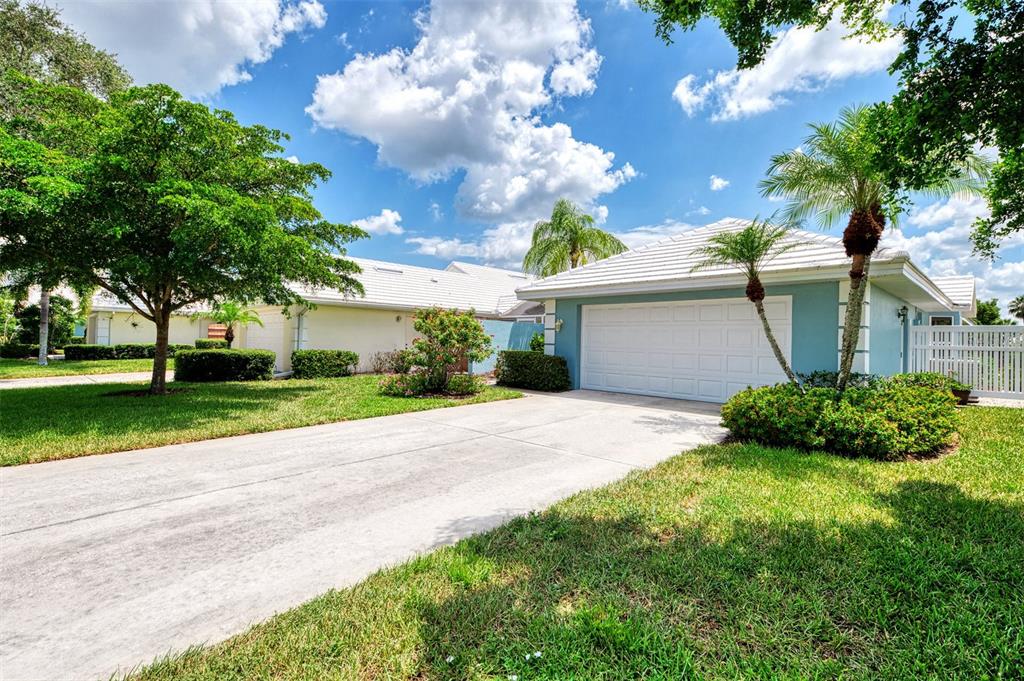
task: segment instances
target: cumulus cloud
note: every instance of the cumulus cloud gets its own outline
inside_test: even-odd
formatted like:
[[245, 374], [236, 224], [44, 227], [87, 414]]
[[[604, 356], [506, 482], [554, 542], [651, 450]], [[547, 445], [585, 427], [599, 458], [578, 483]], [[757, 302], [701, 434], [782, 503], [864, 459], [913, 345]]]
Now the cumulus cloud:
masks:
[[308, 112], [319, 127], [340, 130], [375, 143], [381, 162], [402, 169], [420, 182], [432, 182], [465, 171], [455, 202], [460, 215], [499, 224], [538, 218], [549, 212], [554, 200], [564, 196], [592, 209], [598, 196], [614, 190], [637, 175], [629, 163], [616, 167], [613, 153], [574, 138], [570, 126], [560, 123], [544, 124], [537, 114], [561, 96], [580, 96], [594, 91], [601, 58], [591, 45], [591, 28], [572, 0], [536, 2], [466, 2], [462, 0], [435, 0], [416, 19], [421, 37], [411, 50], [396, 48], [380, 54], [359, 54], [339, 72], [319, 76]]
[[1004, 243], [999, 254], [1003, 259], [994, 263], [974, 255], [969, 238], [974, 220], [978, 217], [988, 217], [989, 211], [986, 202], [979, 197], [965, 198], [954, 197], [911, 210], [905, 221], [905, 229], [887, 231], [881, 245], [907, 251], [915, 263], [931, 276], [972, 275], [976, 277], [978, 299], [997, 298], [1004, 312], [1009, 301], [1020, 293], [1020, 282], [1024, 280], [1024, 234], [1018, 233]]
[[709, 186], [712, 191], [721, 191], [730, 185], [730, 181], [726, 179], [713, 174], [709, 177]]
[[167, 2], [160, 0], [58, 0], [63, 19], [99, 47], [115, 53], [135, 80], [142, 84], [164, 82], [189, 96], [200, 97], [213, 95], [222, 88], [251, 80], [250, 66], [268, 61], [289, 35], [324, 26], [328, 14], [319, 0], [247, 0], [243, 2], [219, 2], [215, 0], [190, 0], [186, 2]]
[[399, 224], [402, 219], [400, 213], [394, 210], [385, 208], [379, 215], [371, 216], [358, 220], [354, 220], [352, 224], [359, 227], [369, 233], [381, 235], [390, 234], [403, 234], [405, 229]]
[[787, 103], [791, 94], [819, 90], [841, 80], [886, 69], [896, 56], [901, 46], [898, 37], [872, 42], [853, 37], [847, 39], [848, 31], [838, 19], [832, 19], [822, 31], [816, 31], [813, 27], [793, 28], [780, 32], [760, 65], [746, 70], [733, 69], [721, 71], [704, 80], [691, 73], [678, 80], [672, 95], [686, 114], [692, 117], [705, 108], [710, 108], [712, 121], [734, 120], [767, 112]]
[[614, 234], [631, 249], [639, 247], [653, 242], [662, 240], [693, 229], [699, 225], [669, 219], [657, 224], [638, 226]]

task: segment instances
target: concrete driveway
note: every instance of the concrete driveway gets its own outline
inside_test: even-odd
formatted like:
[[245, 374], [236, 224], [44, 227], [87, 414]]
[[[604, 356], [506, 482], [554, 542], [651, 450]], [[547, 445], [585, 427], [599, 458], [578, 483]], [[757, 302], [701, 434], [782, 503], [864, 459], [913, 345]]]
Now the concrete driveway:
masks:
[[0, 675], [5, 679], [100, 678], [198, 643], [214, 643], [329, 589], [352, 584], [381, 567], [499, 524], [511, 516], [542, 508], [574, 492], [606, 483], [722, 435], [716, 405], [580, 391], [283, 431], [2, 469], [0, 473]]

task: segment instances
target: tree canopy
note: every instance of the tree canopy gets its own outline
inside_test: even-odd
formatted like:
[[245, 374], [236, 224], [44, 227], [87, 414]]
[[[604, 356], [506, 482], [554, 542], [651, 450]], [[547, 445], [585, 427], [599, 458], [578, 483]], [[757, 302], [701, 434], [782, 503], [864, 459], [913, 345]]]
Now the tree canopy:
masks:
[[983, 325], [1003, 325], [1012, 324], [1011, 320], [1002, 318], [1001, 313], [997, 299], [994, 298], [986, 301], [978, 301], [976, 315], [973, 320], [976, 324]]
[[703, 17], [717, 20], [738, 51], [738, 66], [747, 69], [760, 63], [778, 31], [791, 25], [821, 28], [837, 14], [853, 34], [875, 39], [895, 34], [902, 39], [903, 49], [889, 69], [899, 77], [900, 89], [891, 101], [874, 107], [870, 130], [876, 141], [873, 162], [892, 190], [922, 190], [961, 165], [980, 147], [993, 148], [998, 155], [986, 192], [992, 215], [976, 222], [973, 238], [976, 251], [991, 258], [1004, 238], [1024, 228], [1024, 88], [1024, 6], [1019, 0], [902, 0], [897, 4], [906, 8], [892, 25], [882, 18], [891, 4], [877, 0], [783, 0], [779, 2], [732, 0], [637, 0], [642, 8], [655, 14], [656, 34], [669, 42], [675, 29], [692, 30]]
[[[295, 286], [331, 288], [354, 294], [361, 293], [356, 264], [344, 258], [346, 244], [366, 234], [356, 227], [329, 222], [313, 207], [311, 189], [331, 176], [319, 163], [293, 163], [281, 157], [284, 133], [261, 126], [242, 126], [231, 113], [188, 101], [166, 85], [153, 85], [116, 92], [81, 123], [95, 134], [88, 148], [76, 156], [5, 132], [0, 141], [18, 150], [18, 177], [4, 178], [0, 190], [0, 257], [7, 263], [9, 254], [31, 262], [30, 246], [41, 241], [28, 217], [37, 205], [56, 204], [51, 211], [59, 228], [45, 235], [53, 241], [44, 256], [75, 280], [87, 281], [112, 293], [158, 327], [152, 391], [163, 392], [168, 325], [172, 312], [200, 303], [230, 299], [244, 303], [258, 301], [285, 306], [303, 301]], [[67, 125], [69, 116], [80, 116], [54, 105], [44, 118], [42, 139], [54, 139], [46, 131]], [[60, 89], [37, 83], [43, 91]]]
[[595, 226], [593, 218], [567, 199], [560, 199], [555, 203], [550, 220], [537, 222], [532, 235], [531, 246], [524, 257], [523, 270], [540, 276], [549, 276], [623, 252], [628, 248], [615, 236]]

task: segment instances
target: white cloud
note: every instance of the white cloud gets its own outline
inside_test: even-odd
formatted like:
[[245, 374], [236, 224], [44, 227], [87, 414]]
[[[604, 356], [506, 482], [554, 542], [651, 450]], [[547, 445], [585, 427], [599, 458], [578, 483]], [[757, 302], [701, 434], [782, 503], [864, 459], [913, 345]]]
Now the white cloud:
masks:
[[299, 164], [300, 162], [299, 158], [295, 155], [289, 155], [284, 159], [291, 163], [295, 164]]
[[290, 34], [324, 26], [327, 12], [318, 0], [247, 0], [243, 2], [218, 2], [214, 0], [190, 0], [186, 3], [157, 0], [58, 0], [64, 20], [101, 48], [114, 52], [139, 84], [164, 82], [190, 96], [200, 97], [213, 95], [223, 87], [251, 80], [250, 66], [267, 62]]
[[382, 235], [387, 234], [401, 234], [405, 231], [399, 224], [402, 218], [399, 212], [385, 208], [379, 215], [366, 217], [358, 220], [354, 220], [352, 224], [359, 227], [369, 233]]
[[429, 210], [432, 216], [435, 221], [440, 221], [444, 217], [444, 213], [440, 205], [437, 201], [431, 201], [429, 206]]
[[1009, 238], [1000, 248], [1000, 255], [1009, 261], [998, 260], [994, 263], [973, 254], [970, 239], [974, 219], [990, 215], [988, 208], [983, 198], [952, 198], [912, 210], [905, 219], [907, 228], [926, 230], [909, 236], [902, 230], [889, 230], [883, 238], [882, 245], [907, 251], [915, 263], [932, 276], [975, 275], [978, 300], [997, 298], [1005, 313], [1008, 302], [1014, 297], [1021, 294], [1021, 282], [1024, 278], [1024, 234], [1019, 233]]
[[343, 32], [337, 36], [336, 41], [341, 45], [347, 50], [351, 50], [352, 46], [349, 41], [347, 32]]
[[698, 225], [672, 220], [666, 220], [659, 224], [639, 226], [623, 231], [614, 234], [631, 249], [664, 239], [691, 230]]
[[456, 199], [457, 212], [471, 218], [502, 223], [536, 219], [548, 213], [555, 199], [564, 196], [592, 209], [597, 198], [635, 177], [637, 172], [627, 163], [615, 168], [613, 153], [574, 138], [570, 127], [562, 123], [544, 124], [537, 114], [560, 96], [576, 96], [593, 92], [601, 58], [590, 45], [591, 28], [571, 0], [532, 2], [465, 2], [458, 0], [436, 0], [416, 18], [421, 37], [411, 50], [396, 48], [384, 53], [356, 55], [340, 72], [320, 76], [307, 111], [318, 125], [366, 138], [377, 146], [379, 159], [425, 183], [445, 178], [459, 170], [465, 171]]
[[711, 213], [710, 209], [705, 206], [701, 205], [690, 210], [686, 212], [686, 216], [693, 215], [705, 216]]
[[699, 110], [709, 107], [713, 108], [711, 119], [715, 121], [734, 120], [767, 112], [787, 103], [789, 94], [819, 90], [837, 81], [886, 69], [897, 55], [901, 44], [898, 37], [872, 42], [857, 38], [845, 38], [849, 31], [835, 17], [822, 31], [816, 31], [813, 27], [793, 28], [781, 31], [759, 66], [744, 70], [734, 69], [719, 71], [703, 82], [694, 74], [687, 75], [678, 81], [672, 95], [687, 115], [693, 117]]
[[713, 174], [709, 177], [709, 186], [712, 191], [721, 191], [730, 185], [730, 181], [726, 179]]

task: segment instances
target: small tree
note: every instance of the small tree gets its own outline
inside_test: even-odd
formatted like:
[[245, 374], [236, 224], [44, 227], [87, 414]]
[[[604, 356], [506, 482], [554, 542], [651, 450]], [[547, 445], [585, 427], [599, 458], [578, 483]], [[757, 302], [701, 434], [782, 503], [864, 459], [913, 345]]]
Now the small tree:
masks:
[[1014, 317], [1021, 320], [1024, 324], [1024, 295], [1020, 295], [1013, 299], [1009, 305], [1009, 313]]
[[262, 327], [263, 323], [258, 314], [253, 310], [245, 308], [242, 304], [234, 301], [226, 301], [214, 305], [211, 312], [198, 313], [194, 316], [208, 318], [216, 324], [221, 324], [226, 326], [224, 339], [227, 343], [229, 349], [235, 337], [235, 327], [256, 324]]
[[[75, 324], [81, 321], [76, 311], [74, 303], [66, 297], [58, 295], [51, 295], [46, 306], [48, 311], [46, 323], [48, 348], [62, 347], [67, 343], [73, 334]], [[44, 324], [42, 317], [43, 300], [40, 304], [26, 306], [19, 314], [21, 328], [18, 335], [19, 341], [26, 344], [42, 344], [40, 329]]]
[[554, 206], [550, 220], [536, 223], [533, 233], [531, 246], [524, 258], [523, 269], [539, 276], [549, 276], [626, 251], [627, 247], [615, 236], [594, 226], [594, 219], [581, 211], [579, 207], [565, 199], [559, 199]]
[[976, 316], [972, 321], [979, 325], [1006, 325], [1011, 323], [1010, 321], [1001, 317], [1001, 313], [997, 299], [994, 298], [987, 301], [978, 301]]
[[[357, 265], [344, 257], [346, 244], [367, 234], [356, 227], [325, 221], [312, 204], [311, 188], [331, 175], [321, 164], [294, 164], [281, 157], [283, 133], [260, 126], [241, 126], [230, 113], [188, 101], [166, 85], [155, 85], [118, 92], [107, 104], [97, 103], [96, 112], [82, 124], [96, 129], [94, 144], [81, 156], [81, 171], [70, 173], [76, 199], [57, 205], [61, 230], [48, 232], [60, 247], [44, 249], [57, 271], [70, 273], [70, 280], [87, 282], [110, 292], [156, 326], [156, 349], [150, 393], [166, 393], [165, 377], [170, 319], [173, 312], [198, 303], [227, 299], [287, 306], [304, 302], [293, 284], [310, 288], [333, 288], [347, 294], [361, 294]], [[23, 220], [9, 230], [5, 223], [0, 244], [0, 257], [39, 241]], [[54, 127], [67, 123], [59, 109], [52, 117]], [[22, 194], [41, 186], [37, 177]]]
[[422, 335], [413, 341], [414, 364], [423, 368], [426, 375], [426, 390], [430, 392], [441, 392], [447, 387], [450, 378], [470, 362], [481, 362], [492, 354], [491, 339], [472, 312], [462, 312], [434, 307], [417, 311], [413, 328]]
[[694, 267], [694, 271], [724, 266], [738, 269], [747, 277], [746, 296], [754, 305], [770, 346], [777, 361], [791, 383], [799, 387], [799, 382], [783, 353], [772, 330], [764, 309], [765, 290], [760, 278], [763, 267], [779, 255], [799, 245], [798, 241], [785, 241], [790, 229], [785, 225], [775, 225], [769, 220], [759, 221], [755, 218], [746, 228], [736, 232], [721, 232], [709, 238], [709, 244], [694, 252], [704, 260]]

